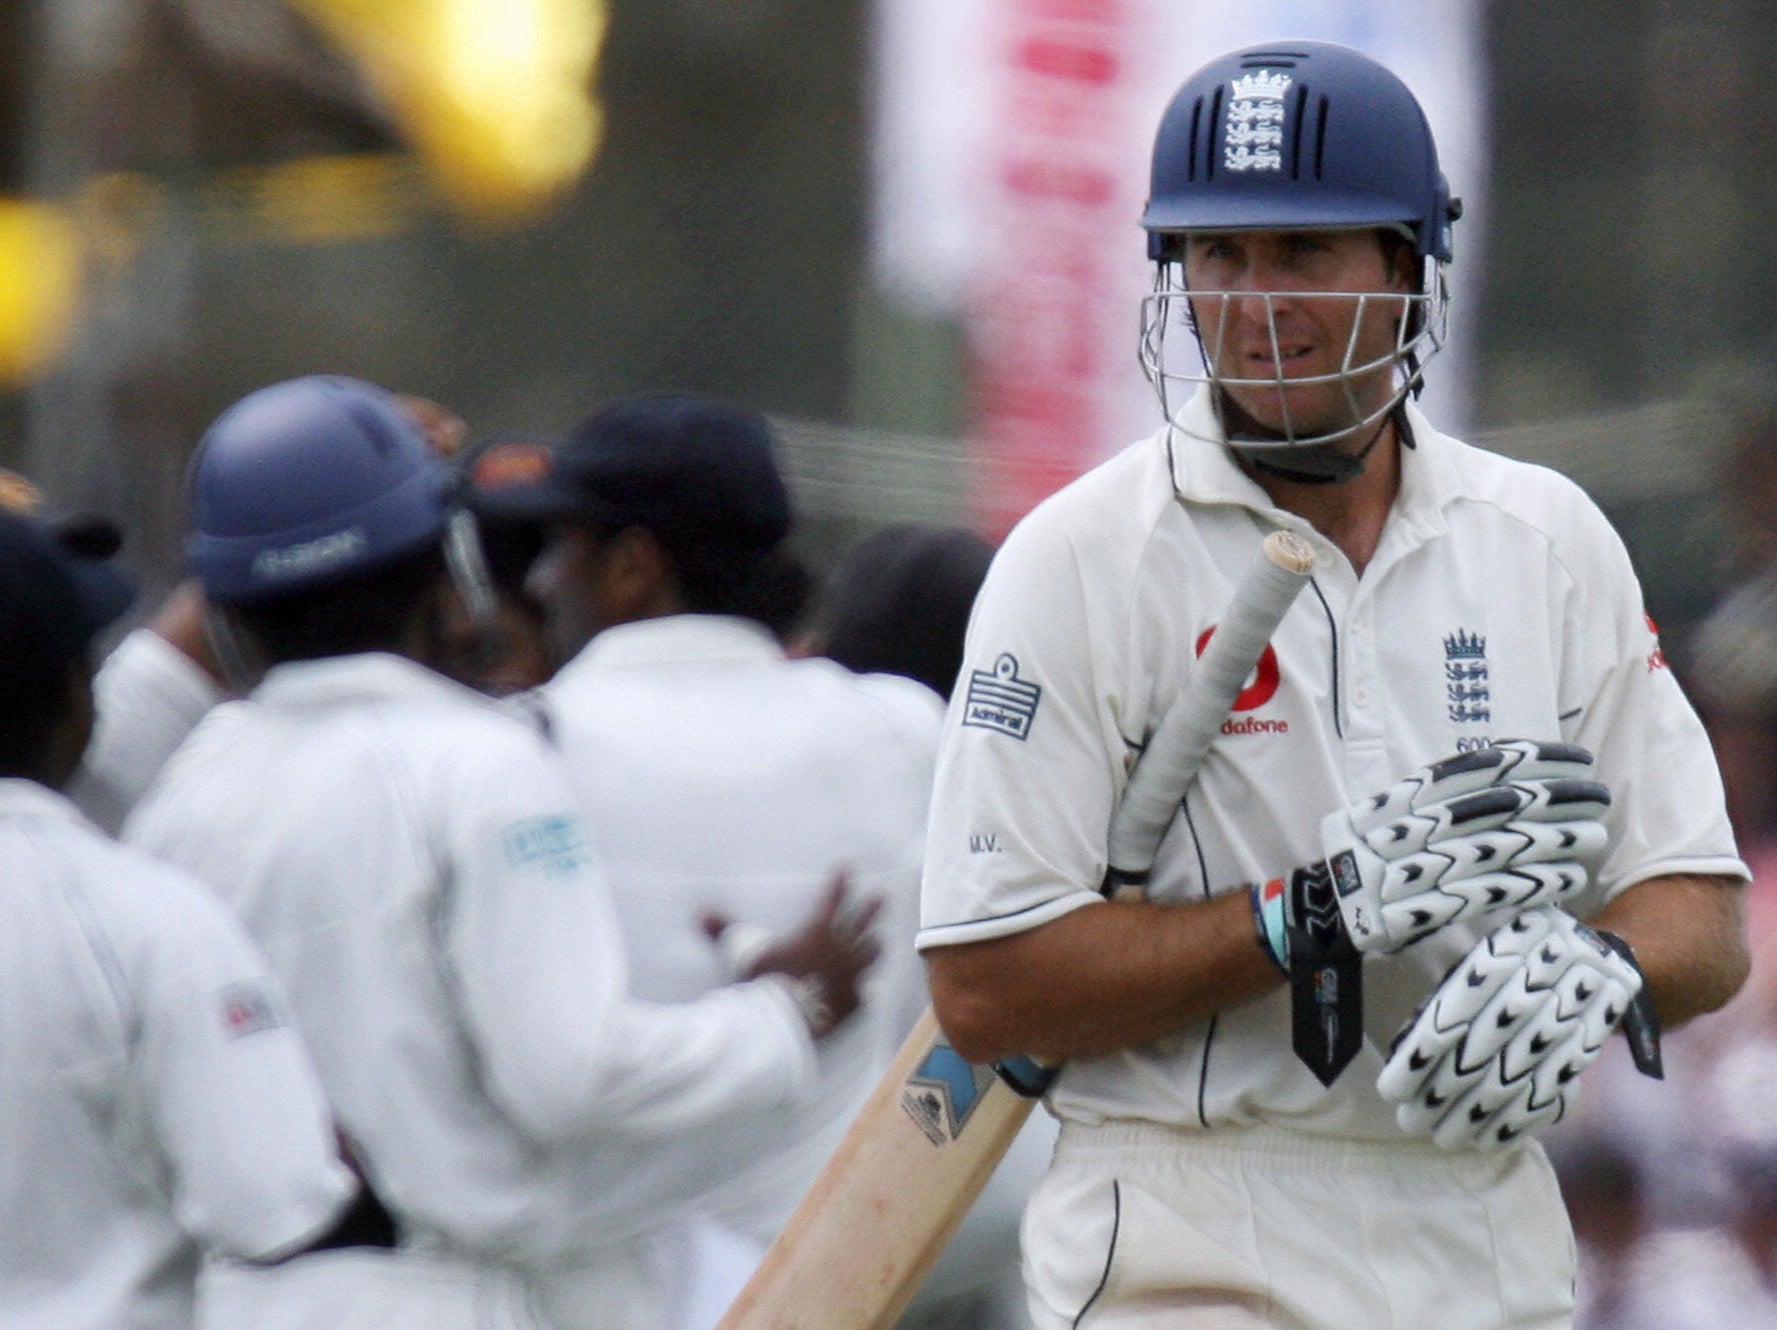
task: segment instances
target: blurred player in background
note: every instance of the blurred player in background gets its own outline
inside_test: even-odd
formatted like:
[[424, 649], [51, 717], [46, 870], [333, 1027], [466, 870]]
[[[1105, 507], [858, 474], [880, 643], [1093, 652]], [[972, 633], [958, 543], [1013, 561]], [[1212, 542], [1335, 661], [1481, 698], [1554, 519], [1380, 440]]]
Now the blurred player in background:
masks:
[[[796, 651], [827, 656], [857, 672], [897, 674], [920, 681], [947, 701], [959, 669], [969, 613], [992, 556], [993, 545], [966, 527], [904, 522], [873, 532], [846, 548], [829, 571]], [[1029, 1325], [1019, 1267], [1018, 1225], [1030, 1192], [1047, 1168], [1056, 1136], [1056, 1122], [1048, 1114], [1032, 1114], [900, 1319], [901, 1330], [1011, 1330]]]
[[905, 522], [869, 534], [845, 550], [828, 574], [797, 646], [798, 653], [824, 655], [855, 671], [893, 673], [920, 681], [948, 701], [959, 669], [968, 616], [993, 553], [993, 545], [968, 528]]
[[[476, 518], [477, 550], [469, 553], [485, 570], [485, 603], [474, 607], [461, 595], [447, 608], [439, 650], [439, 669], [457, 679], [494, 696], [510, 696], [543, 684], [553, 673], [557, 663], [549, 646], [544, 608], [525, 585], [526, 575], [542, 548], [542, 531], [532, 523], [495, 520], [484, 516]], [[466, 502], [473, 494], [526, 483], [535, 476], [542, 445], [527, 439], [496, 437], [477, 443], [451, 459], [456, 499]]]
[[1773, 424], [1766, 418], [1748, 425], [1727, 453], [1723, 471], [1737, 579], [1674, 652], [1674, 666], [1695, 700], [1722, 767], [1729, 815], [1753, 879], [1746, 898], [1751, 966], [1744, 986], [1723, 1008], [1687, 1026], [1666, 1042], [1667, 1085], [1635, 1077], [1627, 1059], [1609, 1049], [1591, 1073], [1579, 1111], [1549, 1134], [1546, 1141], [1569, 1203], [1580, 1248], [1580, 1330], [1675, 1330], [1688, 1326], [1768, 1323], [1777, 1286], [1777, 1251], [1772, 1245], [1777, 1198], [1770, 1181], [1777, 1148], [1768, 1126], [1777, 1041], [1777, 823], [1771, 814], [1777, 787], [1777, 577], [1767, 501], [1773, 475]]
[[[91, 743], [64, 791], [88, 818], [113, 835], [167, 758], [206, 711], [226, 696], [222, 670], [212, 651], [205, 628], [202, 592], [190, 579], [177, 586], [148, 620], [128, 633], [106, 655], [95, 682], [97, 717]], [[0, 469], [0, 510], [35, 516], [89, 555], [108, 557], [121, 547], [122, 534], [115, 525], [92, 514], [52, 514], [38, 488], [20, 474]]]
[[[291, 1324], [642, 1330], [667, 1324], [651, 1235], [675, 1198], [652, 1176], [617, 1189], [588, 1174], [585, 1158], [713, 1131], [734, 1114], [788, 1112], [813, 1088], [814, 1042], [837, 1030], [858, 1004], [858, 979], [873, 957], [868, 909], [852, 913], [838, 890], [785, 924], [782, 941], [752, 961], [753, 982], [725, 985], [690, 1004], [636, 1002], [596, 847], [557, 758], [534, 723], [433, 670], [441, 611], [457, 594], [476, 604], [474, 559], [465, 558], [447, 470], [385, 391], [357, 380], [314, 376], [260, 389], [221, 414], [201, 442], [191, 470], [192, 562], [239, 655], [261, 679], [246, 698], [210, 712], [127, 823], [129, 838], [202, 876], [244, 919], [283, 978], [347, 1137], [399, 1226], [399, 1252], [327, 1252], [258, 1277], [219, 1281], [207, 1317], [218, 1327], [279, 1313]], [[709, 1178], [749, 1162], [719, 1155], [703, 1160]]]
[[[691, 928], [705, 917], [745, 954], [753, 939], [790, 929], [837, 874], [863, 898], [883, 900], [885, 955], [857, 1018], [823, 1047], [819, 1093], [795, 1112], [764, 1111], [654, 1149], [611, 1155], [599, 1172], [618, 1181], [639, 1173], [682, 1177], [687, 1201], [739, 1242], [709, 1239], [693, 1257], [706, 1319], [723, 1310], [823, 1163], [928, 998], [913, 943], [925, 815], [941, 707], [927, 689], [892, 675], [859, 676], [827, 659], [788, 659], [781, 644], [780, 558], [794, 518], [768, 422], [729, 402], [689, 393], [621, 397], [582, 421], [554, 448], [533, 484], [486, 491], [474, 501], [484, 518], [546, 522], [551, 536], [530, 582], [546, 604], [563, 667], [539, 695], [589, 811], [591, 835], [603, 850], [630, 952], [635, 992], [657, 1002], [693, 1001], [731, 979]], [[726, 1181], [713, 1178], [712, 1161], [743, 1156], [750, 1165]]]
[[179, 1330], [192, 1324], [195, 1281], [203, 1252], [271, 1264], [325, 1241], [356, 1185], [337, 1153], [329, 1108], [264, 959], [199, 882], [103, 837], [59, 791], [73, 772], [92, 732], [92, 642], [131, 602], [128, 583], [67, 535], [8, 511], [0, 519], [0, 863], [0, 1292], [0, 1325], [83, 1330]]
[[[145, 621], [128, 631], [102, 661], [95, 683], [97, 719], [93, 741], [66, 791], [85, 814], [114, 834], [168, 759], [208, 710], [246, 686], [247, 680], [230, 678], [229, 663], [219, 659], [209, 627], [209, 608], [197, 578], [180, 580]], [[541, 683], [549, 671], [539, 619], [524, 602], [520, 588], [506, 574], [516, 558], [527, 562], [533, 552], [513, 551], [508, 533], [489, 533], [487, 554], [493, 602], [488, 624], [477, 624], [466, 606], [447, 606], [441, 616], [439, 668], [466, 683], [499, 695]], [[473, 464], [466, 423], [442, 404], [411, 394], [398, 394], [395, 404], [419, 429], [438, 456], [461, 468]], [[26, 512], [43, 507], [43, 496], [23, 476], [0, 471], [0, 506]], [[72, 515], [56, 519], [72, 535], [94, 540], [100, 530], [88, 516]]]
[[[1041, 504], [1006, 540], [982, 588], [940, 758], [920, 933], [939, 1016], [960, 1053], [979, 1062], [1024, 1053], [1063, 1065], [1046, 1101], [1063, 1122], [1056, 1160], [1025, 1217], [1025, 1273], [1038, 1326], [1550, 1328], [1572, 1323], [1573, 1237], [1535, 1131], [1561, 1115], [1612, 1027], [1628, 1024], [1645, 1067], [1657, 1071], [1655, 1031], [1722, 1004], [1746, 973], [1740, 863], [1706, 736], [1661, 658], [1626, 551], [1595, 506], [1563, 477], [1467, 447], [1435, 429], [1410, 398], [1445, 328], [1443, 269], [1456, 216], [1423, 112], [1399, 78], [1345, 47], [1288, 40], [1220, 57], [1185, 82], [1160, 122], [1144, 224], [1156, 273], [1140, 346], [1168, 425]], [[1106, 828], [1129, 775], [1267, 530], [1298, 532], [1316, 551], [1316, 574], [1278, 629], [1161, 844], [1145, 900], [1106, 899]]]

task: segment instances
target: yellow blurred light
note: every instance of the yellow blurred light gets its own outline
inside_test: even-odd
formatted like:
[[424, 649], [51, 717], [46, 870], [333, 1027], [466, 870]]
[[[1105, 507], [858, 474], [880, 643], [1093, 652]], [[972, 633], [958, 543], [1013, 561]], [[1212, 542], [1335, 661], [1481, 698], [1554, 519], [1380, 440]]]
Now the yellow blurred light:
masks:
[[606, 25], [605, 0], [297, 0], [298, 5], [356, 60], [390, 107], [441, 188], [467, 213], [491, 221], [524, 217], [541, 209], [589, 167], [603, 138], [603, 113], [591, 90]]
[[54, 363], [71, 339], [80, 293], [80, 247], [74, 224], [62, 210], [47, 204], [0, 197], [0, 385], [18, 387], [34, 379]]
[[242, 239], [272, 238], [293, 243], [331, 243], [379, 238], [399, 233], [408, 221], [404, 186], [407, 172], [402, 159], [385, 154], [314, 155], [275, 165], [227, 173], [216, 181], [211, 200], [221, 214], [234, 222]]

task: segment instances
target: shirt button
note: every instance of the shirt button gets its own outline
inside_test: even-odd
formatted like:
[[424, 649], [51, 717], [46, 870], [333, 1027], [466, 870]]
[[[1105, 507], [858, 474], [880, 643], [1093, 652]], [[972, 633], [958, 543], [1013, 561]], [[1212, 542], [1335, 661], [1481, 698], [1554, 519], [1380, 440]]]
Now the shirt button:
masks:
[[1367, 688], [1361, 686], [1354, 689], [1352, 693], [1353, 704], [1359, 707], [1366, 707], [1369, 703], [1369, 692]]

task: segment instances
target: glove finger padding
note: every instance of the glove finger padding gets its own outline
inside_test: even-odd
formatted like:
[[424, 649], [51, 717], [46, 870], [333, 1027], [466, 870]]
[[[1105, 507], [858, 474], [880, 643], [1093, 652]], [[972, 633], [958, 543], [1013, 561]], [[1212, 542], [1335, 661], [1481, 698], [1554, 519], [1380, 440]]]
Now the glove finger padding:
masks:
[[1322, 842], [1334, 875], [1341, 916], [1354, 946], [1365, 952], [1392, 952], [1450, 924], [1504, 910], [1523, 910], [1568, 899], [1588, 881], [1584, 863], [1604, 849], [1606, 834], [1600, 820], [1610, 801], [1606, 787], [1587, 778], [1592, 755], [1574, 745], [1508, 741], [1433, 764], [1365, 803], [1329, 816], [1322, 824]]
[[1641, 988], [1642, 978], [1634, 966], [1573, 917], [1558, 909], [1538, 909], [1520, 915], [1482, 940], [1449, 973], [1398, 1036], [1377, 1083], [1379, 1094], [1397, 1105], [1397, 1123], [1408, 1133], [1428, 1136], [1445, 1149], [1497, 1149], [1562, 1118], [1577, 1095], [1576, 1077], [1594, 1060]]
[[1518, 779], [1590, 779], [1593, 756], [1579, 745], [1514, 739], [1498, 741], [1481, 749], [1455, 754], [1428, 766], [1350, 810], [1353, 827], [1361, 833], [1394, 821], [1406, 814], [1469, 793]]

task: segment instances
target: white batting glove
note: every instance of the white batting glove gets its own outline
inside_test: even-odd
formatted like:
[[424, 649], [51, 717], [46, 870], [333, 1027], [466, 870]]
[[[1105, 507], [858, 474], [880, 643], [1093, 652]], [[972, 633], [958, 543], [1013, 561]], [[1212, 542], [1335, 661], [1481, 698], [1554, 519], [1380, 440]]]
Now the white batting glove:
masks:
[[1606, 1039], [1628, 1013], [1644, 982], [1634, 962], [1563, 910], [1539, 909], [1521, 914], [1483, 939], [1447, 975], [1398, 1036], [1376, 1085], [1382, 1097], [1397, 1104], [1396, 1120], [1404, 1132], [1428, 1136], [1445, 1149], [1497, 1150], [1563, 1118], [1578, 1093], [1576, 1078], [1598, 1056]]
[[1321, 832], [1340, 914], [1353, 945], [1361, 952], [1391, 953], [1447, 926], [1501, 911], [1515, 912], [1568, 899], [1587, 883], [1586, 861], [1603, 851], [1607, 833], [1599, 820], [1611, 801], [1606, 787], [1591, 779], [1592, 755], [1571, 744], [1512, 740], [1446, 759], [1413, 774], [1377, 797], [1324, 819]]
[[1566, 900], [1586, 884], [1585, 862], [1603, 850], [1607, 835], [1599, 819], [1610, 802], [1607, 788], [1590, 778], [1592, 755], [1576, 745], [1510, 740], [1444, 759], [1408, 776], [1383, 793], [1325, 818], [1320, 831], [1326, 857], [1252, 889], [1252, 900], [1260, 943], [1286, 973], [1294, 972], [1306, 949], [1311, 965], [1351, 948], [1361, 953], [1390, 953], [1454, 923]]

